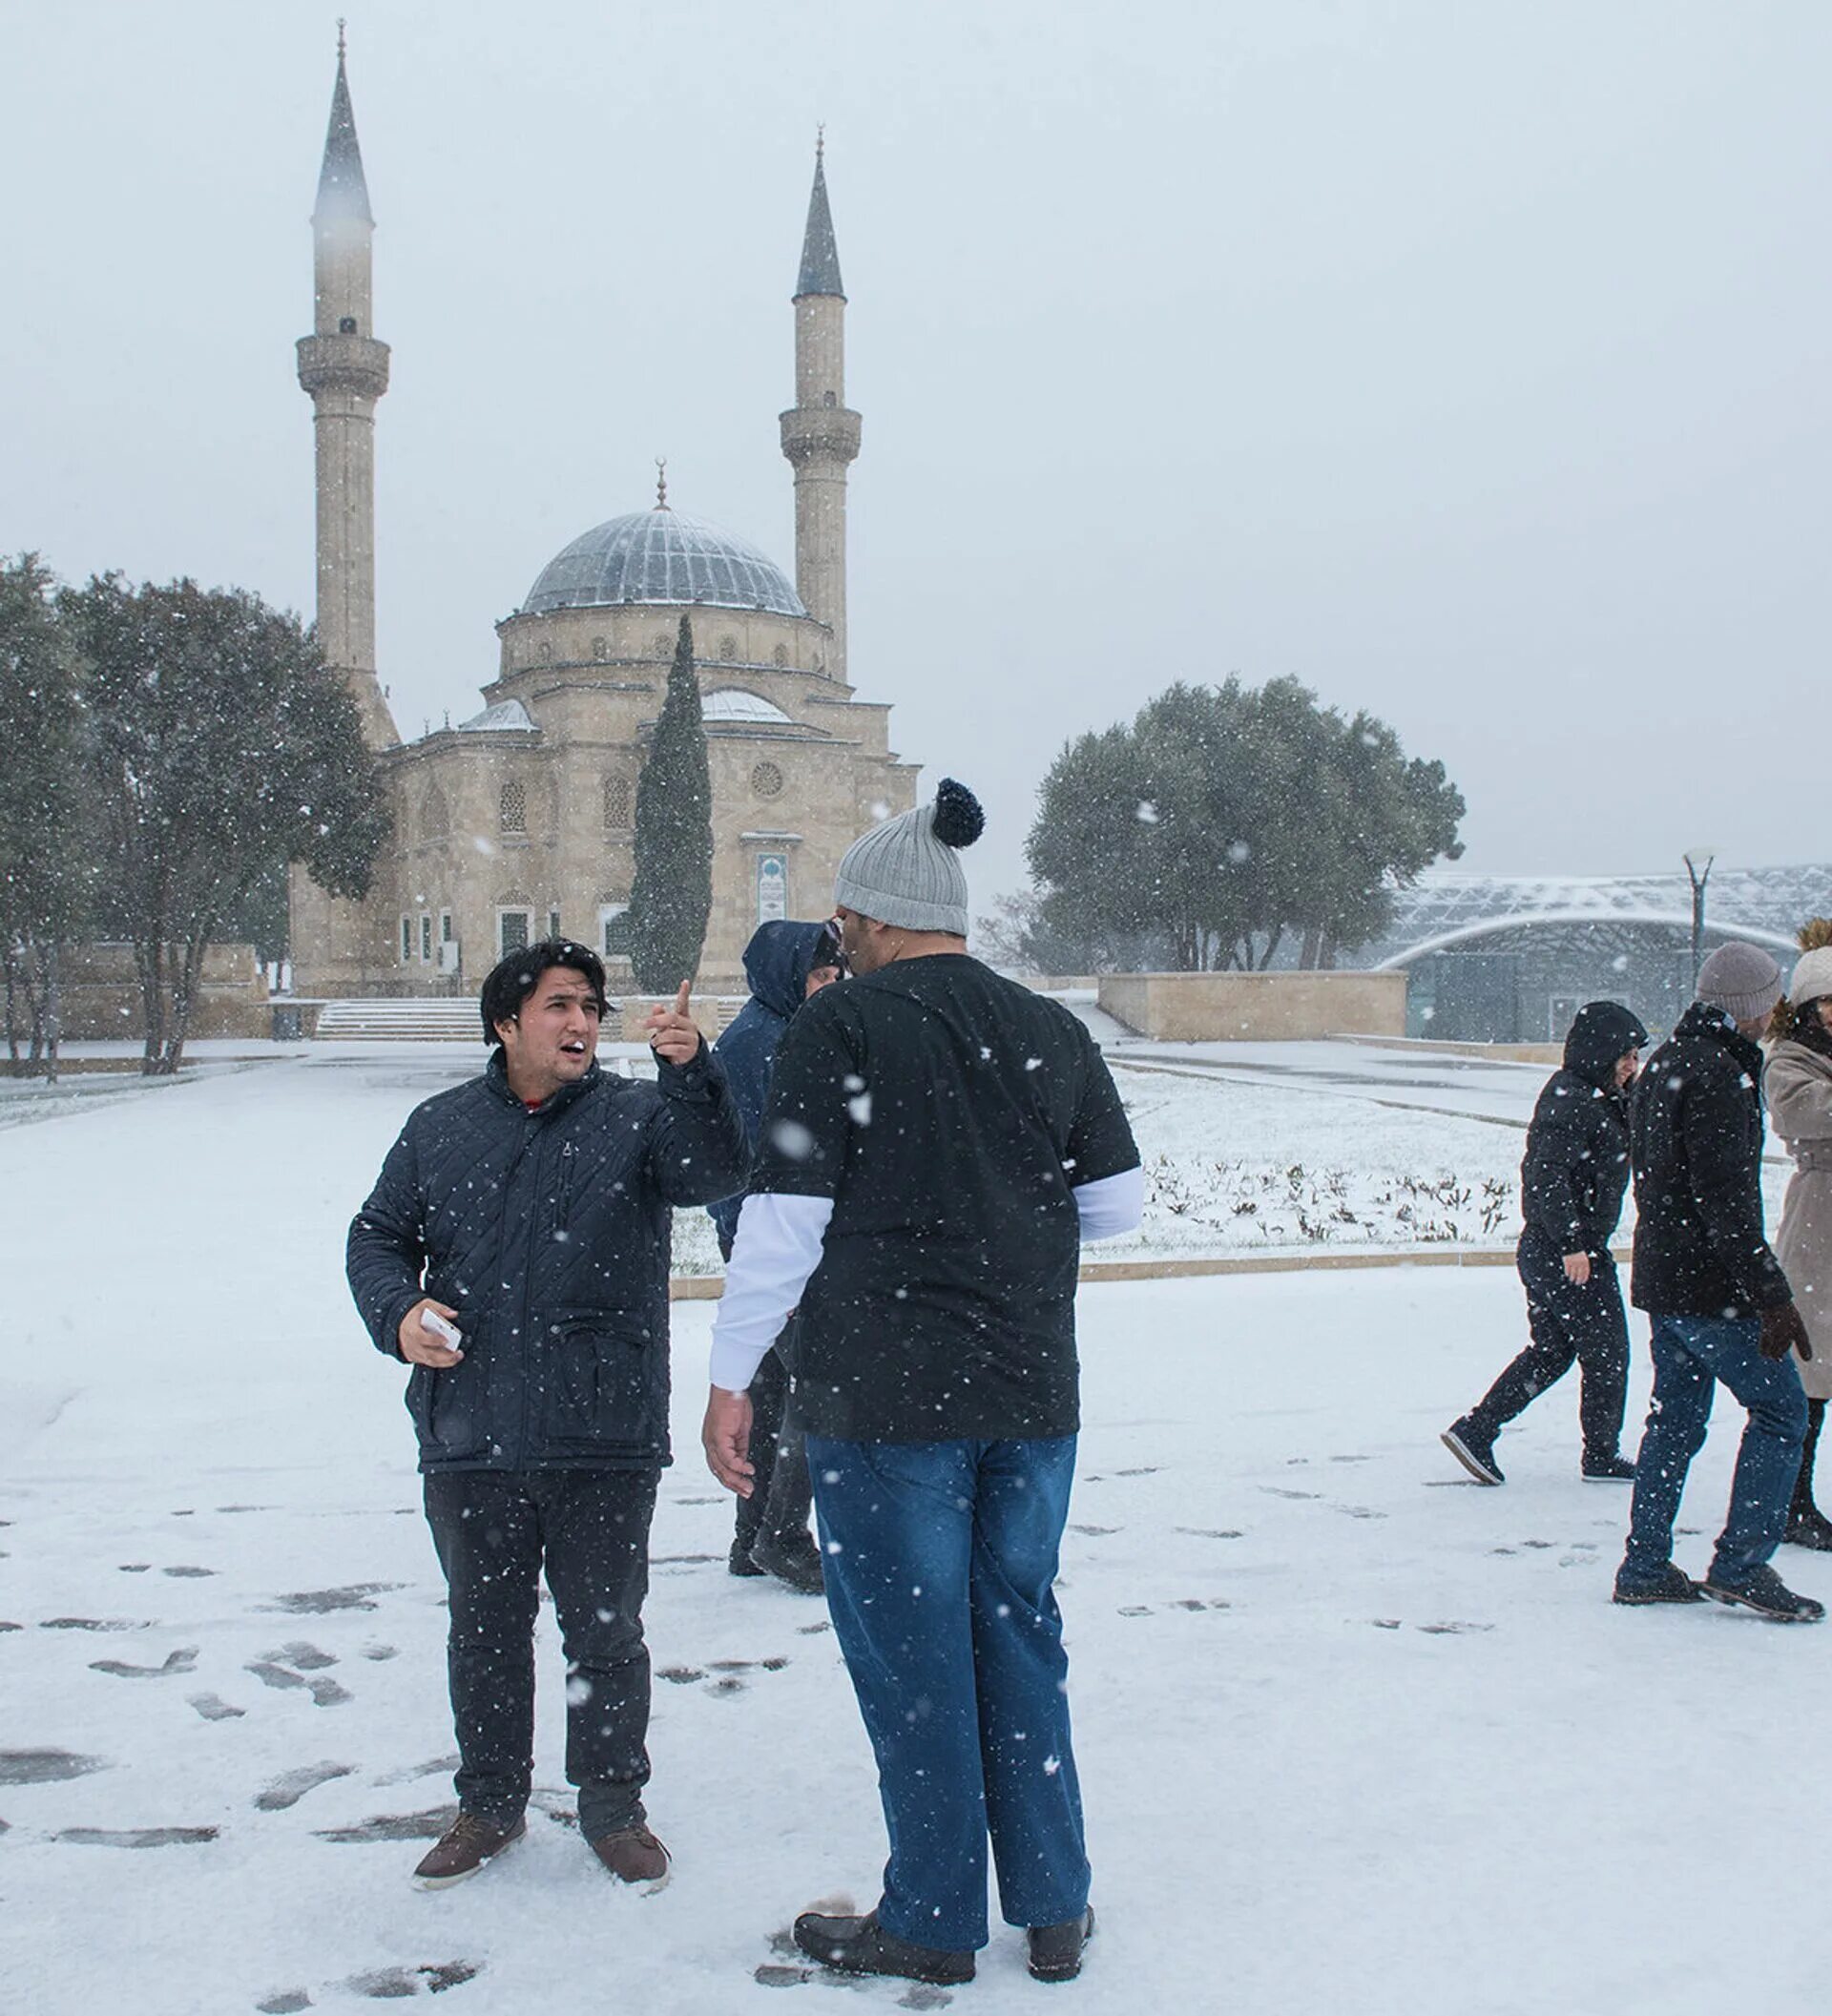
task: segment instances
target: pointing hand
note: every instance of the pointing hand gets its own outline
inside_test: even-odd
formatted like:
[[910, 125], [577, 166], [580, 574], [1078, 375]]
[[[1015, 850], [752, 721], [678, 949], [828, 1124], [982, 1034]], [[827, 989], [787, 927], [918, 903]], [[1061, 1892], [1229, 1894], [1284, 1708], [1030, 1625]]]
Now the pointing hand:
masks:
[[703, 1039], [689, 1011], [691, 982], [682, 982], [671, 1008], [656, 1004], [649, 1012], [645, 1025], [651, 1049], [657, 1057], [677, 1066], [686, 1066], [697, 1055]]

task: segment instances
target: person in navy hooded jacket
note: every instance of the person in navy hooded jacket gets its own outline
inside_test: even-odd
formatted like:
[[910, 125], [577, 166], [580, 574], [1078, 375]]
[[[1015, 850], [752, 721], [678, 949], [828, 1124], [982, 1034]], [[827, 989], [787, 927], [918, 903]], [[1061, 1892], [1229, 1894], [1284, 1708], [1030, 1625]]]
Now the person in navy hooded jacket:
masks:
[[[813, 1493], [801, 1434], [788, 1417], [788, 1394], [794, 1330], [793, 1317], [761, 1365], [753, 1384], [755, 1487], [751, 1497], [738, 1499], [729, 1571], [739, 1576], [773, 1575], [802, 1593], [820, 1593], [823, 1584], [819, 1549], [808, 1529]], [[844, 964], [836, 925], [781, 920], [761, 924], [745, 947], [743, 962], [751, 997], [714, 1046], [755, 1153], [779, 1042], [801, 1003], [843, 976]], [[709, 1206], [723, 1257], [729, 1260], [744, 1196], [741, 1193]]]

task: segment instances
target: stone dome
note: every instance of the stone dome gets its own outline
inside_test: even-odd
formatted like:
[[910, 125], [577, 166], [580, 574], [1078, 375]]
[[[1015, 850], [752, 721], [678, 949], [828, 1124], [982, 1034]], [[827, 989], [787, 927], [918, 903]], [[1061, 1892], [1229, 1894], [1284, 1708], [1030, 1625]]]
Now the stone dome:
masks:
[[755, 546], [701, 520], [664, 506], [609, 520], [577, 537], [543, 569], [522, 604], [522, 613], [535, 614], [565, 609], [632, 604], [699, 605], [805, 617], [808, 613], [786, 575]]

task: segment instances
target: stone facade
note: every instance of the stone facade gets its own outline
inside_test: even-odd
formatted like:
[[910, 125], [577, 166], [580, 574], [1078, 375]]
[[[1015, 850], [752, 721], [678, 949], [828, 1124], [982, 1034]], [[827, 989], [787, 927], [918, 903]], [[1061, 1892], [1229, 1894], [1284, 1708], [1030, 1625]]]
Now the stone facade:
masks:
[[387, 349], [370, 332], [369, 211], [341, 51], [315, 232], [315, 332], [300, 344], [300, 376], [318, 415], [318, 625], [328, 659], [356, 696], [389, 797], [395, 834], [365, 903], [336, 902], [296, 871], [291, 903], [295, 991], [302, 996], [471, 994], [504, 949], [558, 929], [607, 953], [614, 983], [627, 979], [621, 919], [632, 889], [635, 789], [663, 696], [680, 616], [692, 624], [708, 740], [714, 818], [714, 904], [697, 979], [710, 987], [739, 986], [743, 944], [766, 917], [826, 915], [841, 854], [862, 829], [914, 803], [916, 773], [889, 749], [887, 706], [856, 699], [845, 658], [845, 481], [862, 423], [843, 404], [843, 314], [822, 162], [818, 158], [795, 307], [796, 405], [781, 416], [782, 447], [796, 473], [797, 584], [744, 542], [670, 509], [664, 489], [653, 510], [610, 520], [577, 539], [542, 572], [521, 609], [499, 624], [499, 672], [475, 717], [401, 744], [373, 666], [373, 412], [386, 383]]
[[1299, 1040], [1342, 1035], [1403, 1036], [1405, 1032], [1406, 983], [1403, 972], [1307, 971], [1144, 973], [1101, 976], [1097, 984], [1099, 1008], [1142, 1035], [1168, 1042]]

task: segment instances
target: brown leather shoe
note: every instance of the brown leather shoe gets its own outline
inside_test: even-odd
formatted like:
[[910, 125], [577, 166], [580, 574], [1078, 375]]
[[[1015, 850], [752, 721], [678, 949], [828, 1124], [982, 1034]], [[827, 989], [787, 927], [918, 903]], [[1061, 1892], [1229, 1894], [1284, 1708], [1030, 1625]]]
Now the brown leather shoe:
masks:
[[591, 1845], [597, 1858], [614, 1876], [626, 1883], [645, 1885], [653, 1893], [667, 1882], [671, 1861], [668, 1850], [645, 1824], [636, 1823], [594, 1839]]
[[412, 1876], [418, 1887], [431, 1889], [448, 1886], [474, 1875], [484, 1864], [526, 1834], [526, 1817], [520, 1817], [508, 1829], [497, 1825], [481, 1816], [461, 1811], [454, 1822], [420, 1861]]
[[975, 1979], [975, 1953], [930, 1948], [902, 1940], [879, 1925], [875, 1911], [862, 1917], [803, 1913], [797, 1918], [792, 1928], [795, 1944], [806, 1955], [838, 1973], [852, 1975], [883, 1975], [937, 1985], [961, 1985]]
[[1093, 1910], [1089, 1906], [1079, 1920], [1027, 1930], [1029, 1971], [1033, 1978], [1046, 1982], [1064, 1982], [1075, 1979], [1081, 1970], [1083, 1952], [1095, 1928]]

